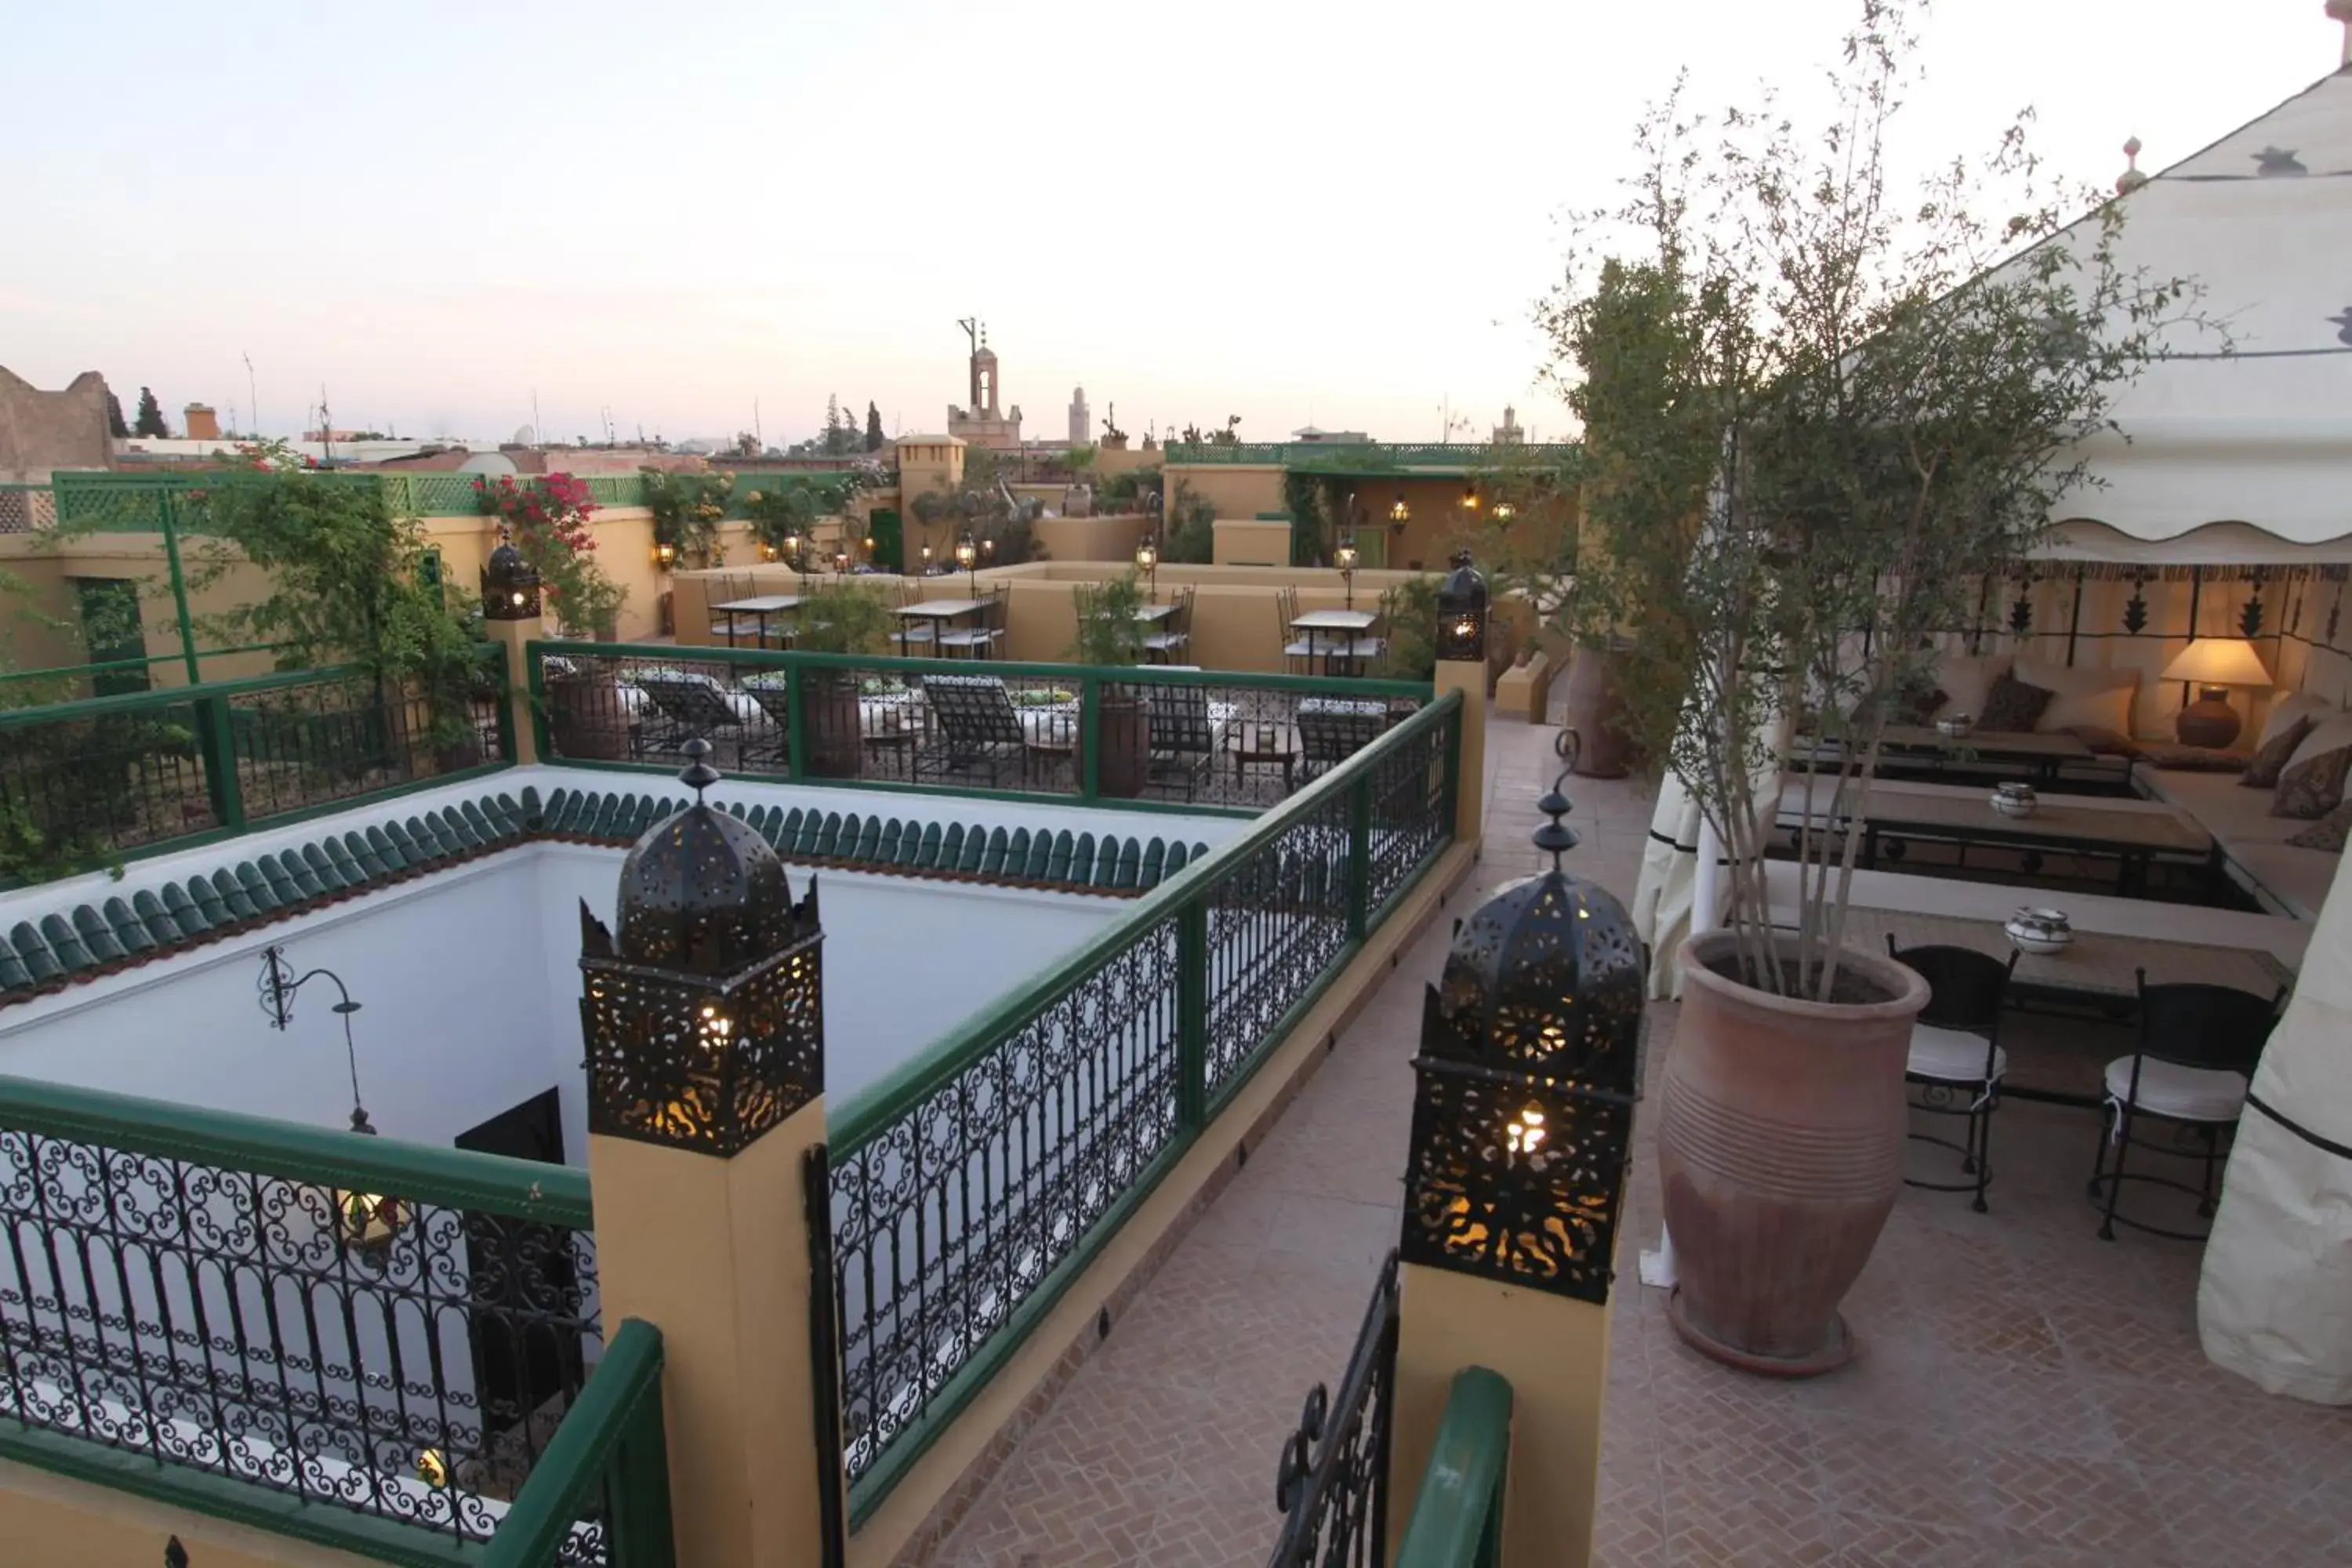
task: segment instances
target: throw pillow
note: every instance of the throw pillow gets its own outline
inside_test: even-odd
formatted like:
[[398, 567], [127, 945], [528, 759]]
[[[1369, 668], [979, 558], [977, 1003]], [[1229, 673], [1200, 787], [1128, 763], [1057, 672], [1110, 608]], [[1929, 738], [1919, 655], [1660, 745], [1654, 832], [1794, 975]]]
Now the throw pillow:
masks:
[[2318, 820], [2335, 809], [2342, 800], [2347, 772], [2352, 769], [2352, 744], [2314, 757], [2294, 762], [2281, 773], [2270, 811], [2273, 816]]
[[2352, 743], [2352, 713], [2338, 713], [2323, 717], [2306, 732], [2291, 755], [2282, 773], [2289, 773], [2301, 763]]
[[1937, 659], [1933, 680], [1936, 687], [1947, 695], [1940, 713], [1974, 715], [1982, 727], [1984, 706], [1994, 680], [2009, 673], [2012, 658], [2006, 654], [1978, 656], [1948, 653]]
[[2293, 846], [2340, 853], [2344, 850], [2347, 837], [2352, 834], [2352, 803], [2342, 803], [2325, 816], [2290, 837], [2287, 842]]
[[2062, 730], [2079, 740], [2097, 755], [2137, 757], [2143, 753], [2140, 745], [2120, 731], [2105, 726], [2086, 724], [2052, 726], [2045, 712], [2042, 723], [2043, 730]]
[[2011, 672], [2016, 679], [2053, 691], [2054, 698], [2039, 721], [2038, 728], [2045, 733], [2087, 725], [2128, 734], [2133, 727], [2133, 707], [2139, 689], [2140, 672], [2133, 668], [2076, 668], [2022, 657], [2015, 660]]
[[2252, 788], [2273, 788], [2301, 742], [2315, 726], [2314, 721], [2307, 717], [2294, 721], [2264, 741], [2254, 754], [2240, 782], [2242, 786]]
[[2256, 742], [2258, 748], [2270, 742], [2278, 733], [2305, 721], [2315, 724], [2338, 712], [2335, 705], [2324, 699], [2297, 692], [2279, 698], [2270, 704], [2262, 730]]
[[1990, 731], [2012, 732], [2032, 731], [2055, 694], [2049, 690], [2004, 675], [1993, 681], [1977, 721], [1979, 729]]

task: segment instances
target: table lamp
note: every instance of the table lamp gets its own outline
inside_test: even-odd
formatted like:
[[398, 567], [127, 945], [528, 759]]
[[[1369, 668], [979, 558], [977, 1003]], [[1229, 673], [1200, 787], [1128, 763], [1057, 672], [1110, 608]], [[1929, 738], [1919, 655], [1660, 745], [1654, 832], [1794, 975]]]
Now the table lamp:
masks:
[[2273, 679], [2249, 641], [2236, 637], [2201, 637], [2190, 642], [2163, 670], [2159, 679], [2195, 684], [2198, 689], [2196, 700], [2186, 704], [2176, 720], [2176, 732], [2180, 743], [2215, 749], [2229, 747], [2242, 732], [2242, 720], [2229, 703], [2229, 687], [2271, 687]]

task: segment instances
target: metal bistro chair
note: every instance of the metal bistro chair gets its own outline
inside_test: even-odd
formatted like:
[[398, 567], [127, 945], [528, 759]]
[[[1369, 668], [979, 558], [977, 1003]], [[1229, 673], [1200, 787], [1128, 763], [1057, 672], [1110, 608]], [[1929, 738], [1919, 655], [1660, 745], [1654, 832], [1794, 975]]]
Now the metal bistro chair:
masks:
[[1196, 587], [1187, 586], [1171, 595], [1171, 610], [1144, 639], [1144, 650], [1147, 662], [1164, 665], [1180, 662], [1189, 646], [1190, 625]]
[[1000, 584], [991, 588], [983, 599], [979, 626], [940, 632], [937, 641], [943, 656], [983, 659], [995, 658], [994, 649], [1005, 637], [1009, 584]]
[[1910, 1132], [1910, 1140], [1953, 1151], [1961, 1156], [1960, 1172], [1971, 1180], [1950, 1184], [1906, 1177], [1906, 1184], [1936, 1192], [1972, 1192], [1974, 1211], [1987, 1212], [1990, 1131], [2008, 1060], [1998, 1040], [2006, 991], [2019, 956], [2013, 948], [2007, 963], [1970, 948], [1940, 944], [1898, 948], [1891, 931], [1887, 939], [1890, 956], [1922, 975], [1931, 994], [1912, 1031], [1905, 1080], [1922, 1090], [1908, 1109], [1926, 1115], [1964, 1118], [1967, 1129], [1961, 1143], [1927, 1132]]
[[1275, 600], [1277, 616], [1277, 642], [1281, 646], [1286, 673], [1312, 673], [1313, 661], [1318, 650], [1313, 638], [1294, 635], [1291, 626], [1300, 616], [1298, 594], [1295, 585], [1276, 589]]
[[940, 774], [967, 774], [984, 766], [991, 787], [994, 787], [1003, 765], [1010, 761], [1026, 768], [1026, 736], [1003, 680], [997, 677], [940, 674], [927, 677], [921, 688], [937, 722], [932, 727], [940, 741]]
[[723, 688], [709, 677], [695, 672], [639, 669], [629, 678], [656, 709], [658, 719], [637, 743], [639, 752], [675, 752], [688, 740], [730, 738], [736, 748], [739, 766], [746, 755], [746, 725]]
[[1181, 784], [1185, 800], [1192, 800], [1213, 762], [1217, 745], [1217, 727], [1210, 705], [1210, 689], [1200, 685], [1154, 684], [1149, 686], [1149, 771], [1152, 783], [1172, 788]]
[[[2148, 984], [2145, 970], [2138, 971], [2139, 1040], [2137, 1053], [2109, 1061], [2105, 1070], [2105, 1127], [2088, 1191], [2093, 1202], [2105, 1201], [2099, 1238], [2113, 1241], [2116, 1224], [2177, 1239], [2200, 1241], [2205, 1234], [2170, 1230], [2117, 1213], [2121, 1186], [2126, 1181], [2161, 1185], [2199, 1197], [2198, 1216], [2213, 1217], [2220, 1161], [2242, 1115], [2250, 1080], [2287, 993], [2283, 988], [2270, 998], [2231, 987], [2201, 984]], [[2202, 1159], [2202, 1179], [2196, 1187], [2169, 1177], [2124, 1170], [2127, 1152], [2136, 1146], [2151, 1153]], [[2175, 1136], [2165, 1143], [2134, 1136], [2144, 1117], [2171, 1124]], [[2105, 1159], [2111, 1146], [2116, 1155], [2112, 1171]]]
[[[740, 637], [750, 637], [756, 647], [760, 641], [761, 625], [758, 617], [747, 615], [730, 615], [714, 610], [710, 612], [709, 636], [732, 647]], [[707, 605], [727, 603], [752, 596], [755, 591], [754, 579], [748, 574], [727, 574], [705, 578]]]
[[1388, 711], [1383, 702], [1347, 699], [1307, 698], [1298, 702], [1297, 716], [1303, 770], [1310, 780], [1333, 768], [1381, 737], [1388, 726]]
[[[932, 657], [938, 647], [938, 625], [929, 619], [912, 619], [901, 616], [897, 636], [899, 657]], [[901, 609], [922, 603], [925, 597], [917, 580], [902, 579], [899, 585], [899, 605]]]

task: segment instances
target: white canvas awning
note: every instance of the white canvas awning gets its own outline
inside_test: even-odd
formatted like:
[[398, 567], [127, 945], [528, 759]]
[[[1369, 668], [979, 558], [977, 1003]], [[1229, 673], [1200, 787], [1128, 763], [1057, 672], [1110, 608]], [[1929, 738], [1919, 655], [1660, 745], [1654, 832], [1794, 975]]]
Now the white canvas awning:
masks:
[[[2060, 508], [2048, 553], [2065, 559], [2254, 563], [2352, 561], [2352, 281], [2342, 262], [2352, 251], [2352, 71], [2338, 71], [2195, 155], [2168, 168], [2123, 198], [2117, 262], [2151, 279], [2194, 278], [2206, 290], [2199, 310], [2225, 329], [2229, 340], [2186, 326], [2168, 332], [2161, 358], [2118, 395], [2113, 415], [2123, 434], [2093, 440], [2083, 453], [2100, 485], [2075, 490]], [[2088, 244], [2097, 226], [2088, 219], [2050, 244]]]

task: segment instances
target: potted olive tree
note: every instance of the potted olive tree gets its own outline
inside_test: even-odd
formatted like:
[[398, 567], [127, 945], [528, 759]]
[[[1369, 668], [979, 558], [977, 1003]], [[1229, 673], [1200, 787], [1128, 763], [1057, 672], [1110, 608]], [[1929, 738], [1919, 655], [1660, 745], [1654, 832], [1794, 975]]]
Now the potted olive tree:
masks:
[[[815, 589], [803, 598], [797, 613], [797, 650], [811, 653], [877, 656], [887, 652], [898, 624], [895, 611], [879, 588], [868, 584], [837, 582]], [[804, 669], [802, 676], [803, 734], [808, 748], [805, 770], [815, 777], [857, 777], [862, 759], [861, 674], [854, 668], [820, 668]], [[782, 680], [781, 675], [763, 678], [770, 685]]]
[[[2021, 557], [2084, 471], [2075, 454], [2161, 333], [2183, 321], [2184, 286], [2123, 273], [2114, 259], [2121, 212], [2108, 202], [2071, 227], [2040, 191], [2015, 127], [1986, 162], [1952, 161], [1914, 197], [1897, 196], [1882, 150], [1914, 45], [1903, 0], [1866, 0], [1838, 74], [1833, 129], [1809, 138], [1777, 111], [1737, 113], [1701, 131], [1671, 101], [1642, 125], [1643, 172], [1623, 211], [1595, 216], [1545, 320], [1586, 439], [1582, 531], [1564, 628], [1588, 647], [1611, 639], [1627, 734], [1690, 793], [1729, 859], [1728, 925], [1693, 938], [1678, 955], [1685, 997], [1661, 1095], [1659, 1145], [1664, 1210], [1681, 1278], [1671, 1314], [1684, 1338], [1716, 1357], [1756, 1370], [1800, 1375], [1840, 1364], [1852, 1346], [1837, 1306], [1870, 1254], [1901, 1184], [1906, 1053], [1926, 983], [1885, 956], [1850, 949], [1844, 933], [1859, 836], [1835, 827], [1864, 815], [1885, 723], [1929, 667], [1931, 637], [1968, 622], [1978, 584]], [[1776, 911], [1762, 862], [1782, 809], [1780, 749], [1802, 710], [1839, 745], [1801, 749], [1793, 897]]]
[[[1076, 594], [1076, 639], [1072, 654], [1077, 663], [1090, 666], [1131, 668], [1141, 661], [1147, 630], [1139, 614], [1146, 602], [1137, 574], [1132, 571]], [[1149, 762], [1149, 710], [1143, 694], [1131, 684], [1106, 682], [1099, 684], [1097, 731], [1098, 794], [1127, 799], [1141, 794]]]

